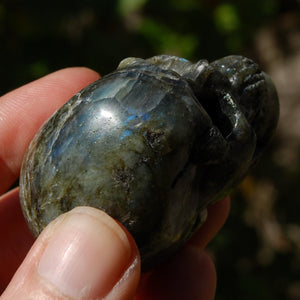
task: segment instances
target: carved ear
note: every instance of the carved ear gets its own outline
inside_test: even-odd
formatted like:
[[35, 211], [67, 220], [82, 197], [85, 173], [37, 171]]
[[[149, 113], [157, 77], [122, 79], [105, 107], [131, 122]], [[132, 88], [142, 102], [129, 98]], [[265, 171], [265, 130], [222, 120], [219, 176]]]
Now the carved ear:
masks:
[[147, 64], [146, 60], [139, 58], [134, 57], [130, 57], [123, 59], [119, 64], [116, 70], [121, 70], [134, 67], [135, 66], [140, 66], [145, 65]]

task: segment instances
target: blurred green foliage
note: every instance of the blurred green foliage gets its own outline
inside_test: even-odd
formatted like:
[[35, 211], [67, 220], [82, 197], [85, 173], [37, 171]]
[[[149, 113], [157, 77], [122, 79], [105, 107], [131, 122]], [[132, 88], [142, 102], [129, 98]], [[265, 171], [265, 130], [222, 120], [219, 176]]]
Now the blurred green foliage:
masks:
[[278, 11], [278, 0], [266, 0], [228, 1], [168, 0], [164, 1], [152, 0], [111, 0], [53, 1], [45, 3], [41, 1], [20, 1], [9, 0], [0, 2], [0, 67], [1, 86], [0, 94], [55, 70], [69, 66], [80, 65], [91, 67], [104, 74], [114, 69], [122, 58], [130, 56], [148, 57], [160, 53], [175, 54], [195, 61], [201, 58], [213, 59], [231, 53], [241, 52], [251, 44], [253, 32], [264, 23], [268, 22]]
[[[115, 69], [120, 60], [127, 56], [147, 57], [163, 53], [181, 56], [194, 61], [204, 58], [211, 60], [230, 54], [238, 53], [256, 59], [256, 54], [253, 45], [255, 32], [263, 26], [272, 23], [280, 14], [299, 6], [297, 0], [246, 0], [242, 1], [194, 0], [126, 0], [36, 1], [23, 1], [7, 0], [0, 2], [0, 95], [8, 91], [58, 69], [71, 66], [86, 66], [105, 74]], [[293, 295], [300, 295], [300, 254], [292, 251], [279, 251], [275, 249], [260, 253], [263, 248], [260, 230], [251, 223], [246, 215], [251, 213], [251, 208], [245, 199], [249, 198], [246, 181], [240, 190], [235, 194], [230, 218], [224, 227], [211, 244], [210, 250], [216, 260], [218, 276], [217, 300], [242, 299], [284, 299], [295, 300], [297, 296], [288, 298], [288, 289], [294, 289]], [[298, 222], [299, 209], [295, 209], [288, 193], [292, 191], [297, 194], [300, 174], [289, 174], [276, 167], [267, 154], [263, 162], [251, 175], [254, 182], [260, 182], [272, 177], [273, 185], [281, 186], [280, 199], [285, 199], [275, 206], [281, 213], [282, 221], [287, 223], [287, 215], [294, 222]]]

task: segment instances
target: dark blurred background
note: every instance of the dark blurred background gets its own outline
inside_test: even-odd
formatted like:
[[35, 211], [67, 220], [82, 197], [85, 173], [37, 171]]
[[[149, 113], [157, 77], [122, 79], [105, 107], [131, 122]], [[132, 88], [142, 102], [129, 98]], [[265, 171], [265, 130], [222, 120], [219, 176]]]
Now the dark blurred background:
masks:
[[89, 66], [104, 75], [115, 69], [121, 59], [128, 56], [147, 57], [163, 53], [181, 56], [194, 61], [204, 58], [211, 60], [230, 54], [242, 54], [255, 60], [271, 75], [277, 87], [281, 103], [281, 116], [277, 133], [263, 159], [232, 195], [233, 200], [231, 214], [225, 226], [209, 246], [209, 250], [216, 262], [218, 275], [217, 300], [248, 299], [285, 299], [289, 300], [300, 299], [300, 205], [298, 189], [300, 185], [300, 0], [247, 0], [243, 1], [193, 0], [135, 0], [27, 1], [1, 0], [0, 6], [0, 95], [58, 69], [71, 66]]

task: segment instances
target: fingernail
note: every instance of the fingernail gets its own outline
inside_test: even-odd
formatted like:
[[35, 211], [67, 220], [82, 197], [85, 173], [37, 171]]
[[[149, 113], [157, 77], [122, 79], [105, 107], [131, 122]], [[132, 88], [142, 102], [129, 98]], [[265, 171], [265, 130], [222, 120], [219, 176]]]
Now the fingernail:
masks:
[[134, 259], [133, 248], [126, 234], [114, 220], [104, 213], [95, 209], [81, 207], [74, 210], [61, 217], [63, 219], [55, 225], [54, 236], [50, 238], [49, 242], [45, 249], [38, 266], [38, 273], [45, 279], [52, 283], [62, 294], [76, 299], [82, 297], [90, 299], [97, 298], [101, 298], [108, 294], [130, 265]]

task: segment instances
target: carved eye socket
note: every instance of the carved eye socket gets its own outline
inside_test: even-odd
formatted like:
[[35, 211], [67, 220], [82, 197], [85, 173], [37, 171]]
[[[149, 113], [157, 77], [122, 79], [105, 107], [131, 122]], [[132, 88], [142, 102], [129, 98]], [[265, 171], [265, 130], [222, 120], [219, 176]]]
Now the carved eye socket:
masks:
[[[202, 95], [200, 101], [202, 105], [212, 120], [214, 125], [218, 128], [224, 138], [227, 139], [228, 137], [231, 133], [234, 127], [234, 125], [231, 121], [231, 117], [235, 115], [236, 114], [232, 111], [230, 117], [229, 115], [225, 113], [229, 111], [227, 110], [221, 109], [226, 105], [221, 103], [222, 101], [226, 102], [226, 98], [222, 99], [220, 99], [220, 95], [214, 94], [216, 93], [211, 93], [207, 92]], [[231, 103], [227, 103], [228, 106]], [[234, 107], [232, 107], [233, 111]], [[230, 97], [230, 95], [227, 96]]]

